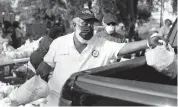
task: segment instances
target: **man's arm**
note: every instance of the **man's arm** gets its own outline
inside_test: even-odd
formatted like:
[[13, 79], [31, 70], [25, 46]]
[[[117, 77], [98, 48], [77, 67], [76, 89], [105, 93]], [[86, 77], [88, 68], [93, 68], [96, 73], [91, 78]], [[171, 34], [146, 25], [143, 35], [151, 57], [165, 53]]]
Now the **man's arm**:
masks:
[[159, 36], [153, 36], [155, 37], [151, 37], [147, 40], [144, 40], [135, 42], [131, 42], [126, 44], [122, 47], [118, 53], [118, 55], [123, 55], [133, 53], [138, 51], [143, 50], [149, 47], [154, 48], [159, 45], [163, 45], [163, 40], [167, 45], [167, 41], [163, 38], [165, 37]]
[[53, 41], [50, 46], [49, 50], [45, 56], [44, 55], [43, 62], [40, 63], [36, 71], [36, 74], [41, 76], [42, 77], [46, 76], [47, 75], [52, 71], [55, 66], [55, 60], [54, 60], [56, 55], [57, 47], [58, 46], [55, 41]]
[[133, 53], [138, 51], [143, 50], [149, 47], [147, 45], [147, 40], [143, 40], [141, 41], [131, 42], [124, 45], [123, 49], [122, 47], [118, 54], [120, 56], [127, 54]]

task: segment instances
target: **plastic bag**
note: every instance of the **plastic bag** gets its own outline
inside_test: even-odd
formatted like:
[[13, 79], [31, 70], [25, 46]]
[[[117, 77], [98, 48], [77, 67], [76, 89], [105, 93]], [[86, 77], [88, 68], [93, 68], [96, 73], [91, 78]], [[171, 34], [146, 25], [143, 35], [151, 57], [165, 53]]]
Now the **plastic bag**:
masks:
[[42, 80], [40, 76], [36, 76], [35, 74], [35, 76], [31, 78], [31, 79], [27, 81], [22, 85], [11, 93], [9, 96], [11, 100], [11, 105], [15, 106], [19, 106], [20, 105], [29, 103], [38, 99], [47, 97], [49, 93], [49, 88], [47, 83], [43, 80]]
[[11, 102], [10, 98], [7, 97], [1, 100], [0, 101], [0, 107], [12, 107], [10, 106]]
[[169, 43], [167, 46], [165, 45], [158, 46], [153, 49], [148, 49], [145, 54], [147, 63], [148, 65], [154, 67], [155, 69], [163, 74], [168, 76], [172, 78], [175, 78], [177, 74], [177, 73], [176, 67], [177, 68], [176, 64], [177, 66], [176, 62], [177, 64], [176, 60], [176, 56], [174, 50]]
[[4, 83], [6, 85], [1, 85], [1, 82], [0, 85], [0, 100], [6, 97], [11, 93], [14, 88], [15, 90], [15, 87], [8, 84], [8, 85]]

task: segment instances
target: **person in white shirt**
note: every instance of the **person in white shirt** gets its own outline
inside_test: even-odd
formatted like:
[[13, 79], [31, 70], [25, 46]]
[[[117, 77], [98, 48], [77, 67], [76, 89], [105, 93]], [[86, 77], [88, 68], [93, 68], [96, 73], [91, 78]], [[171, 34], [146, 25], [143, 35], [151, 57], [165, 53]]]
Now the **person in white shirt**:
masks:
[[159, 35], [165, 37], [163, 38], [167, 39], [167, 37], [171, 28], [172, 22], [170, 19], [166, 19], [164, 24], [165, 25], [161, 27], [159, 31]]
[[102, 38], [99, 38], [95, 36], [93, 36], [93, 25], [96, 20], [92, 11], [88, 9], [83, 9], [78, 12], [76, 17], [73, 20], [74, 32], [58, 38], [54, 40], [50, 46], [48, 53], [45, 55], [44, 60], [39, 66], [36, 71], [37, 75], [39, 75], [42, 77], [49, 73], [53, 67], [53, 71], [52, 75], [49, 80], [48, 84], [50, 88], [50, 92], [47, 98], [47, 105], [50, 106], [57, 106], [58, 104], [59, 99], [61, 90], [63, 86], [66, 81], [71, 75], [72, 74], [80, 71], [97, 67], [104, 66], [108, 64], [110, 59], [112, 58], [116, 58], [125, 54], [132, 53], [136, 51], [142, 50], [148, 48], [147, 44], [154, 47], [162, 44], [157, 41], [162, 38], [160, 36], [141, 41], [129, 43], [118, 43], [112, 42]]

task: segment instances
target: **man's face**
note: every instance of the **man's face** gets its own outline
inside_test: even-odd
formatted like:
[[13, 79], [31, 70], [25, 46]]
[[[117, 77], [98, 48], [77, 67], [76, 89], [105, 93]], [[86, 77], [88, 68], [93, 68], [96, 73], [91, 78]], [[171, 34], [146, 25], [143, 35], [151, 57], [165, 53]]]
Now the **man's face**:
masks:
[[94, 20], [92, 19], [83, 20], [79, 18], [76, 23], [76, 33], [81, 36], [84, 40], [90, 40], [93, 36], [93, 28]]

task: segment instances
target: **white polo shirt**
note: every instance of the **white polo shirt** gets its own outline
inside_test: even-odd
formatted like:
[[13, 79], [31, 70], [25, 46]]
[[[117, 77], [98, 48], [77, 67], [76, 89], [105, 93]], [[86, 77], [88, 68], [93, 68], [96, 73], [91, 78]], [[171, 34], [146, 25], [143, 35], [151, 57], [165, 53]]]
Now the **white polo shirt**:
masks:
[[57, 91], [55, 92], [60, 93], [62, 87], [66, 81], [71, 75], [72, 74], [80, 71], [97, 67], [104, 66], [108, 64], [110, 59], [115, 57], [116, 59], [117, 57], [117, 55], [120, 50], [125, 44], [126, 43], [117, 43], [109, 41], [106, 40], [101, 38], [95, 37], [92, 38], [85, 49], [83, 50], [81, 54], [75, 48], [73, 39], [74, 33], [72, 33], [65, 36], [60, 37], [54, 40], [50, 46], [50, 48], [48, 52], [44, 58], [44, 61], [54, 68], [54, 70], [51, 78], [50, 79], [48, 85], [49, 83], [50, 90]]

